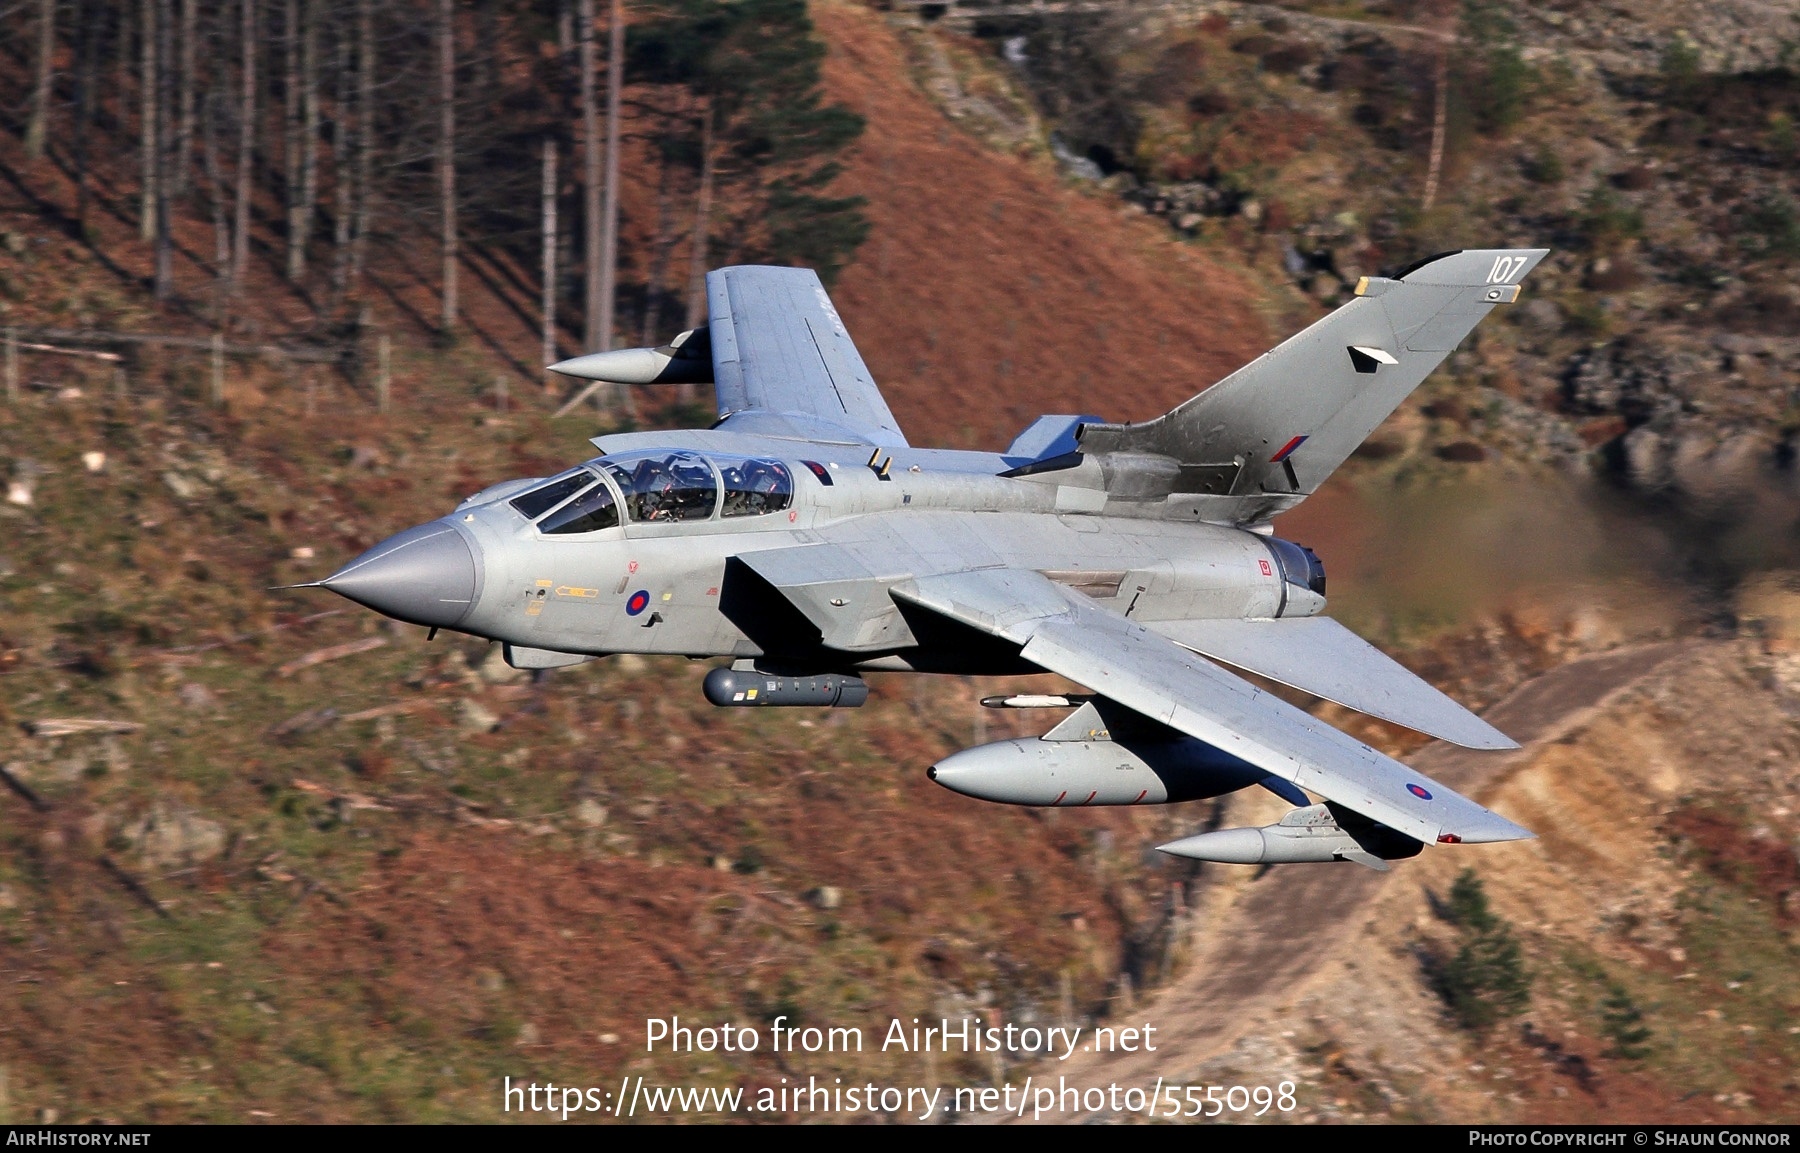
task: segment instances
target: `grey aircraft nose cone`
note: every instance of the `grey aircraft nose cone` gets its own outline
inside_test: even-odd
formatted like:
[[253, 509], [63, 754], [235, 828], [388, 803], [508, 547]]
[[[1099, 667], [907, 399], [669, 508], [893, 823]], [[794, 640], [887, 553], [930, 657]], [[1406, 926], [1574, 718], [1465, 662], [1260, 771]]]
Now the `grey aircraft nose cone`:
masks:
[[470, 610], [476, 597], [479, 573], [475, 549], [458, 529], [440, 521], [417, 526], [383, 540], [319, 584], [349, 599], [391, 617], [427, 627], [454, 627]]

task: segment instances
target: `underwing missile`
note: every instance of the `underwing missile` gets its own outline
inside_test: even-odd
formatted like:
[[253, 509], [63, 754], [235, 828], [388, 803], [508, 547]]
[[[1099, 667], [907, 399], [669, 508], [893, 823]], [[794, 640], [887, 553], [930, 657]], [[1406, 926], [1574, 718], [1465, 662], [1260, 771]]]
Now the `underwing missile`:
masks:
[[1332, 805], [1321, 804], [1291, 811], [1278, 824], [1256, 828], [1237, 828], [1211, 831], [1157, 846], [1162, 853], [1208, 862], [1238, 864], [1260, 864], [1350, 861], [1381, 871], [1387, 871], [1387, 861], [1412, 857], [1421, 851], [1423, 843], [1372, 821], [1355, 821], [1348, 815], [1341, 826]]

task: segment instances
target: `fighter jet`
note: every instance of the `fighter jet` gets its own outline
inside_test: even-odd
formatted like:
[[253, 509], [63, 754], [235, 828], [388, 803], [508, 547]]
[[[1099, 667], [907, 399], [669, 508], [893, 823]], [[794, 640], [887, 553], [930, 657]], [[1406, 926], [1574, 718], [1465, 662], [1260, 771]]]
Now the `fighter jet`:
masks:
[[709, 429], [620, 433], [593, 438], [600, 455], [554, 476], [508, 480], [469, 497], [448, 514], [384, 540], [317, 584], [400, 621], [499, 641], [511, 666], [545, 670], [622, 652], [725, 659], [703, 681], [706, 698], [720, 707], [860, 706], [870, 671], [998, 675], [1056, 673], [1090, 692], [989, 698], [985, 705], [1072, 710], [1046, 734], [958, 751], [929, 768], [930, 780], [973, 798], [1031, 806], [1163, 805], [1263, 786], [1296, 807], [1274, 826], [1211, 831], [1160, 846], [1168, 854], [1231, 864], [1349, 861], [1380, 869], [1429, 845], [1530, 838], [1530, 832], [1234, 674], [1236, 668], [1467, 748], [1517, 748], [1510, 739], [1325, 615], [1325, 567], [1309, 549], [1276, 536], [1273, 521], [1315, 490], [1495, 306], [1512, 303], [1545, 249], [1453, 251], [1359, 283], [1351, 301], [1164, 415], [1141, 423], [1112, 423], [1096, 415], [1043, 415], [1000, 453], [913, 447], [902, 432], [816, 274], [796, 267], [726, 267], [707, 276], [710, 322], [659, 347], [596, 353], [550, 366], [567, 376], [626, 385], [684, 381], [714, 384], [720, 417]]

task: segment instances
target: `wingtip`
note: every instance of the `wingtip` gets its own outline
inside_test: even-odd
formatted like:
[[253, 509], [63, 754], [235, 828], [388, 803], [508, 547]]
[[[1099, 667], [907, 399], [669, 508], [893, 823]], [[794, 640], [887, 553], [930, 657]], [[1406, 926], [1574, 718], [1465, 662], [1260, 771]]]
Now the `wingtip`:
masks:
[[1459, 832], [1445, 831], [1439, 835], [1439, 844], [1484, 844], [1538, 839], [1537, 834], [1487, 809], [1485, 813], [1486, 819], [1476, 824], [1467, 825]]
[[1519, 742], [1469, 712], [1462, 718], [1466, 723], [1459, 725], [1434, 725], [1432, 729], [1427, 729], [1392, 718], [1384, 718], [1457, 746], [1475, 751], [1486, 752], [1516, 751], [1523, 747]]

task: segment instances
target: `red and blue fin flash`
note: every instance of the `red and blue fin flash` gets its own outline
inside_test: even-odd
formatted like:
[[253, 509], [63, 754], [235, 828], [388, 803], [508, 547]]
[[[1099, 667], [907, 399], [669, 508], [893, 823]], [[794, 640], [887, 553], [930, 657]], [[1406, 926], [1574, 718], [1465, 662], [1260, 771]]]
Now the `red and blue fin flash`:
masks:
[[1279, 463], [1283, 462], [1308, 439], [1308, 435], [1300, 435], [1292, 438], [1270, 458], [1270, 463]]
[[[1280, 464], [1288, 485], [1288, 491], [1298, 493], [1300, 489], [1300, 482], [1290, 457], [1308, 438], [1307, 434], [1294, 437], [1284, 444], [1270, 459], [1270, 464]], [[1265, 482], [1265, 491], [1276, 491], [1267, 488], [1267, 482]]]

